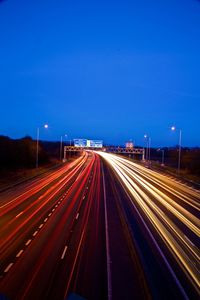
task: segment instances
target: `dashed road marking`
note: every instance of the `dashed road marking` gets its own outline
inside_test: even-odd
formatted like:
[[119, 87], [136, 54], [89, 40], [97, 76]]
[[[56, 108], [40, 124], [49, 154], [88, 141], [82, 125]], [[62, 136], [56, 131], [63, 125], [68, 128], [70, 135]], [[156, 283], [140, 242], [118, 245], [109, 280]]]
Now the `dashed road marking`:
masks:
[[26, 243], [25, 245], [28, 246], [31, 242], [33, 240], [29, 239]]
[[16, 218], [17, 218], [24, 213], [22, 212], [24, 211], [20, 212], [17, 216], [16, 214]]
[[8, 272], [13, 265], [15, 263], [10, 263], [4, 271], [6, 274]]
[[50, 217], [52, 214], [53, 213], [49, 213], [48, 216]]
[[61, 259], [64, 259], [68, 246], [65, 246], [62, 254]]
[[39, 227], [40, 229], [45, 225], [43, 223], [42, 224], [41, 223]]
[[191, 243], [191, 245], [195, 246], [191, 240], [185, 235], [184, 235], [187, 240]]
[[22, 250], [24, 249], [20, 250], [16, 256], [16, 257], [20, 257], [24, 250]]
[[77, 213], [76, 217], [76, 221], [78, 219], [79, 215], [79, 213]]
[[48, 218], [46, 218], [45, 217], [44, 222], [47, 222]]
[[38, 232], [38, 230], [36, 230], [33, 234], [33, 236], [36, 236]]

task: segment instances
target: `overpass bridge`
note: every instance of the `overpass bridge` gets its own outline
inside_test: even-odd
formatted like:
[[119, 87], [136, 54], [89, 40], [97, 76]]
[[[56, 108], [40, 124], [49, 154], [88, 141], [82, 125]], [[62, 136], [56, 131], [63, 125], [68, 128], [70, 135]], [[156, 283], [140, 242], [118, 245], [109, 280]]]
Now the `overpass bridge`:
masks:
[[137, 155], [141, 155], [142, 156], [142, 160], [144, 160], [145, 152], [144, 148], [128, 148], [124, 147], [106, 146], [101, 148], [93, 147], [84, 147], [68, 146], [64, 146], [64, 160], [66, 160], [66, 154], [68, 153], [81, 152], [87, 150], [102, 151], [110, 153], [123, 154]]

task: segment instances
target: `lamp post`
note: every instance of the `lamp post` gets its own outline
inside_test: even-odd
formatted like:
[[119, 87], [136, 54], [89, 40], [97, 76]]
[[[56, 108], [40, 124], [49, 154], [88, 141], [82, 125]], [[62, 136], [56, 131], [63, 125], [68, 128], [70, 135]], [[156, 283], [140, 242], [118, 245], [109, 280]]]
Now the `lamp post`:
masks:
[[62, 136], [61, 134], [60, 145], [60, 161], [62, 161]]
[[[181, 149], [182, 135], [182, 131], [183, 130], [179, 129], [179, 152], [178, 159], [178, 163], [177, 172], [179, 176], [180, 173], [181, 158]], [[174, 126], [172, 126], [171, 129], [172, 131], [176, 131], [176, 127]]]
[[[62, 155], [63, 141], [63, 135], [61, 135], [60, 140], [60, 161], [62, 161]], [[67, 134], [64, 134], [64, 137], [67, 137]]]
[[145, 133], [144, 138], [145, 138], [147, 143], [146, 150], [146, 160], [150, 162], [150, 157], [151, 153], [150, 152], [151, 142], [151, 138], [146, 134]]
[[144, 137], [146, 141], [146, 157], [145, 158], [147, 162], [148, 159], [148, 137], [145, 133]]
[[[39, 158], [38, 160], [39, 156], [39, 141], [40, 129], [38, 126], [37, 130], [37, 134], [36, 145], [36, 168], [38, 168], [38, 166], [39, 162], [38, 164]], [[46, 130], [48, 128], [48, 124], [45, 124], [44, 127]]]
[[160, 148], [156, 151], [161, 151], [162, 153], [162, 159], [161, 166], [164, 166], [164, 149], [160, 149]]

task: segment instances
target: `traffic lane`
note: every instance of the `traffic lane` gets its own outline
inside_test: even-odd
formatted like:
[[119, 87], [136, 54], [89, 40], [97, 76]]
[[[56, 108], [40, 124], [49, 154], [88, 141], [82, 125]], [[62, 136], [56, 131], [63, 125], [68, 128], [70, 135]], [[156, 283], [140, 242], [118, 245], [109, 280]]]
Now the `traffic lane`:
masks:
[[120, 206], [120, 201], [127, 201], [127, 197], [118, 182], [118, 180], [111, 171], [109, 165], [103, 160], [103, 170], [106, 195], [108, 226], [108, 230], [110, 250], [110, 257], [111, 279], [112, 299], [151, 299], [150, 291], [148, 287], [147, 280], [136, 246], [135, 242], [131, 235], [124, 212]]
[[[103, 192], [103, 186], [101, 170], [101, 165], [99, 157], [96, 158], [96, 168], [94, 171], [94, 175], [92, 179], [91, 186], [88, 196], [87, 201], [90, 202], [90, 206], [88, 207], [86, 216], [82, 215], [82, 219], [76, 227], [74, 237], [85, 225], [85, 232], [82, 244], [77, 259], [69, 288], [65, 292], [65, 296], [72, 292], [87, 299], [108, 299], [107, 282], [106, 246], [105, 227], [104, 209]], [[66, 273], [65, 269], [62, 276]]]
[[37, 195], [28, 199], [26, 202], [26, 208], [21, 207], [15, 212], [13, 214], [9, 213], [10, 220], [8, 220], [7, 215], [5, 216], [6, 220], [2, 217], [1, 221], [2, 225], [0, 231], [1, 236], [0, 243], [2, 250], [2, 243], [5, 244], [7, 243], [5, 242], [13, 237], [15, 237], [17, 233], [19, 235], [21, 229], [22, 234], [24, 231], [24, 226], [29, 227], [29, 222], [34, 218], [40, 219], [40, 213], [43, 218], [43, 211], [51, 208], [56, 200], [62, 193], [62, 189], [72, 185], [73, 183], [85, 168], [87, 164], [83, 161], [77, 168], [72, 170], [65, 176], [57, 182], [52, 184], [48, 186], [48, 189], [42, 192], [39, 197]]
[[[124, 188], [121, 184], [118, 178], [113, 170], [110, 170], [110, 166], [108, 166], [111, 180], [113, 183], [117, 192], [118, 198], [117, 196], [119, 208], [124, 216], [126, 221], [135, 251], [138, 257], [138, 261], [142, 267], [142, 268], [145, 273], [145, 279], [147, 280], [147, 284], [150, 291], [150, 296], [154, 299], [184, 299], [184, 292], [177, 285], [177, 281], [173, 277], [171, 273], [171, 269], [169, 268], [167, 260], [152, 234], [149, 230], [149, 225], [141, 214], [138, 210], [136, 206], [133, 206], [132, 201]], [[136, 274], [140, 274], [137, 271]]]
[[[61, 197], [62, 199], [63, 188], [68, 189], [72, 186], [62, 184], [64, 185], [59, 188], [60, 189], [55, 191], [53, 195], [45, 198], [45, 201], [41, 201], [40, 208], [34, 208], [34, 211], [27, 214], [24, 213], [23, 216], [19, 216], [18, 219], [14, 218], [13, 222], [14, 226], [8, 230], [1, 231], [1, 239], [0, 256], [1, 260], [0, 267], [0, 271], [2, 272], [10, 259], [18, 253], [18, 249], [20, 251], [21, 247], [25, 242], [28, 236], [29, 236], [36, 231], [33, 229], [39, 227], [43, 221], [48, 219], [48, 214], [51, 213], [51, 209], [54, 211], [58, 204], [56, 204]], [[80, 176], [81, 172], [77, 175]]]
[[153, 201], [153, 197], [149, 198], [147, 194], [142, 194], [140, 188], [132, 182], [127, 184], [124, 180], [125, 184], [131, 194], [135, 199], [134, 201], [137, 203], [138, 207], [142, 210], [144, 215], [149, 218], [151, 224], [153, 224], [154, 228], [159, 233], [160, 237], [164, 242], [175, 259], [179, 266], [188, 278], [189, 281], [192, 282], [195, 288], [198, 289], [198, 273], [199, 257], [199, 253], [198, 249], [182, 231], [180, 230], [181, 226], [177, 229], [173, 222], [173, 221], [169, 219], [167, 215], [163, 214], [165, 213], [157, 207]]
[[[164, 213], [165, 223], [167, 218], [169, 219], [173, 221], [172, 229], [176, 229], [176, 235], [178, 231], [178, 235], [184, 235], [188, 237], [183, 236], [183, 240], [188, 238], [191, 239], [191, 243], [199, 243], [198, 237], [200, 233], [199, 226], [199, 219], [183, 208], [175, 201], [167, 195], [160, 191], [158, 188], [151, 184], [146, 180], [141, 179], [138, 175], [136, 177], [133, 171], [131, 171], [125, 167], [120, 166], [128, 177], [131, 179], [131, 185], [137, 192], [146, 202], [146, 204], [154, 210], [160, 219]], [[168, 219], [168, 225], [169, 221]]]
[[[178, 229], [176, 230], [181, 230], [187, 236], [182, 239], [188, 239], [186, 238], [192, 239], [192, 243], [198, 242], [199, 240], [198, 238], [200, 233], [199, 226], [199, 219], [194, 215], [189, 212], [180, 205], [178, 204], [176, 198], [174, 201], [173, 197], [169, 197], [169, 195], [165, 194], [159, 189], [151, 183], [149, 183], [147, 179], [145, 181], [142, 177], [135, 173], [135, 171], [131, 170], [127, 167], [127, 161], [123, 159], [115, 158], [112, 154], [111, 158], [111, 162], [116, 169], [118, 173], [122, 171], [122, 176], [126, 177], [127, 182], [129, 182], [132, 188], [136, 191], [139, 196], [143, 198], [147, 205], [151, 207], [156, 213], [160, 215], [164, 212], [165, 216], [169, 215], [168, 217], [172, 219]], [[199, 214], [199, 209], [197, 208], [196, 213]], [[108, 156], [110, 160], [110, 156]]]
[[130, 183], [140, 197], [144, 198], [143, 199], [150, 209], [154, 210], [158, 218], [163, 219], [163, 221], [166, 225], [171, 227], [171, 229], [175, 234], [187, 247], [191, 248], [192, 252], [197, 253], [197, 249], [199, 244], [199, 237], [200, 233], [199, 224], [199, 219], [183, 208], [171, 198], [167, 195], [162, 192], [156, 187], [151, 184], [146, 180], [142, 180], [139, 176], [135, 176], [133, 171], [132, 171], [121, 165], [120, 166], [123, 170], [131, 181]]
[[[183, 248], [180, 247], [184, 245], [179, 245], [180, 241], [180, 237], [178, 235], [176, 230], [174, 231], [172, 222], [170, 225], [169, 221], [166, 216], [160, 211], [155, 206], [152, 198], [147, 198], [146, 194], [142, 193], [138, 185], [134, 183], [132, 179], [125, 173], [123, 168], [113, 161], [114, 159], [112, 155], [112, 164], [107, 155], [104, 155], [107, 159], [115, 172], [125, 190], [129, 193], [132, 204], [134, 208], [138, 210], [142, 217], [141, 221], [142, 220], [146, 220], [147, 224], [153, 225], [153, 233], [159, 235], [158, 240], [168, 249], [169, 255], [171, 254], [178, 264], [180, 270], [187, 278], [187, 282], [190, 281], [195, 289], [198, 289], [198, 258], [197, 260], [198, 253], [195, 251], [197, 250], [193, 245], [192, 248], [190, 242], [186, 237], [182, 236], [181, 238], [181, 242], [185, 244]], [[160, 214], [160, 220], [158, 217], [158, 211]], [[169, 231], [169, 225], [171, 226]], [[175, 234], [173, 235], [173, 230]], [[173, 269], [172, 272], [173, 275]]]
[[[147, 180], [157, 187], [166, 194], [171, 193], [175, 199], [180, 198], [179, 200], [182, 206], [186, 206], [187, 210], [189, 210], [193, 208], [197, 210], [199, 212], [200, 205], [199, 201], [200, 197], [200, 191], [193, 188], [189, 187], [182, 183], [178, 180], [178, 181], [173, 178], [145, 168], [144, 167], [130, 161], [126, 159], [118, 158], [120, 157], [115, 156], [115, 160], [122, 163], [129, 168], [129, 169], [134, 171], [135, 175], [138, 174], [142, 180], [142, 178]], [[194, 209], [194, 213], [195, 215], [195, 211]]]
[[10, 192], [9, 198], [5, 193], [1, 193], [0, 196], [1, 203], [0, 208], [0, 217], [4, 216], [4, 214], [9, 215], [6, 213], [11, 213], [12, 209], [18, 209], [21, 203], [23, 204], [27, 202], [26, 200], [37, 193], [42, 193], [40, 192], [44, 189], [48, 189], [48, 185], [61, 179], [71, 170], [75, 168], [82, 162], [83, 163], [85, 159], [86, 161], [86, 156], [85, 156], [78, 159], [71, 164], [63, 167], [62, 170], [58, 170], [51, 175], [51, 174], [45, 178], [41, 179], [34, 180], [32, 181], [34, 182], [29, 184], [29, 188], [27, 190], [27, 187], [23, 184], [19, 186], [18, 187], [17, 191], [13, 190], [11, 194]]
[[51, 274], [60, 256], [60, 253], [64, 243], [63, 241], [70, 232], [71, 225], [76, 218], [76, 209], [82, 199], [82, 192], [84, 192], [83, 188], [90, 173], [89, 168], [84, 176], [79, 178], [76, 183], [76, 189], [75, 194], [71, 195], [71, 200], [70, 202], [68, 196], [58, 207], [55, 214], [53, 214], [49, 220], [30, 243], [24, 252], [9, 270], [3, 279], [0, 286], [1, 290], [12, 299], [16, 298], [16, 294], [19, 299], [23, 298], [25, 299], [44, 299], [43, 296], [47, 290]]

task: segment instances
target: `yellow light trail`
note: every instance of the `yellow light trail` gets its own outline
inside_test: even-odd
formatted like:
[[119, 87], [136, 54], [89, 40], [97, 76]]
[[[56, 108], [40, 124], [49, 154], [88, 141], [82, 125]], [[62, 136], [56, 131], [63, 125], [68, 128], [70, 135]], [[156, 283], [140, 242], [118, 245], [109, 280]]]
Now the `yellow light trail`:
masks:
[[[200, 252], [198, 248], [195, 244], [196, 240], [200, 237], [200, 228], [199, 219], [192, 213], [187, 210], [191, 208], [198, 216], [199, 212], [199, 205], [200, 195], [199, 191], [190, 188], [184, 185], [171, 180], [166, 176], [145, 168], [121, 157], [103, 152], [98, 152], [109, 164], [118, 177], [123, 187], [130, 194], [132, 203], [137, 206], [148, 219], [164, 242], [186, 275], [198, 291], [200, 287], [200, 277], [199, 270]], [[196, 237], [195, 241], [191, 241], [185, 232], [186, 229], [190, 231]], [[188, 209], [186, 209], [181, 205], [183, 201], [187, 204]]]

